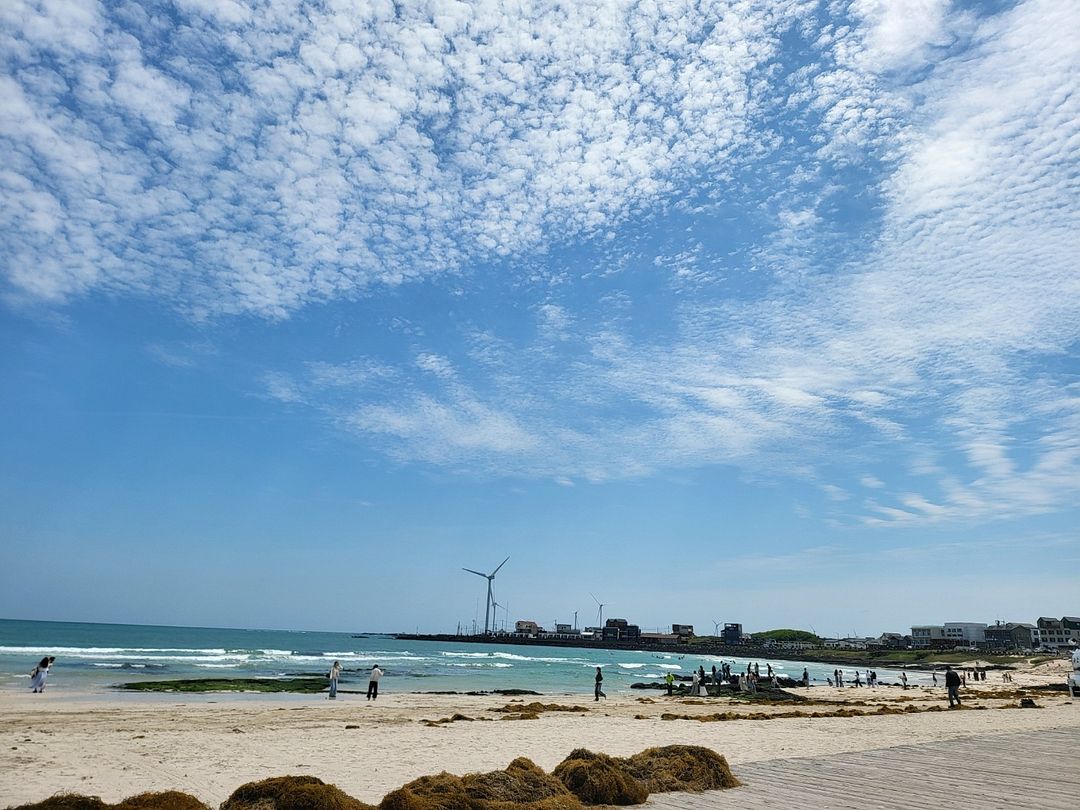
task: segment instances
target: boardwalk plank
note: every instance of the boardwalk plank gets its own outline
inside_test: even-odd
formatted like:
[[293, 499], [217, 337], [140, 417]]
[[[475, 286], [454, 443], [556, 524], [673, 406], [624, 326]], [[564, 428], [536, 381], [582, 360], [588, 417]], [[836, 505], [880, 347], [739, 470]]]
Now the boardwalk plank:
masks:
[[1006, 733], [820, 757], [780, 759], [733, 765], [733, 770], [745, 784], [741, 788], [697, 794], [663, 794], [652, 797], [648, 803], [656, 810], [753, 810], [786, 806], [831, 810], [904, 810], [994, 808], [1038, 807], [1042, 810], [1075, 809], [1080, 801], [1080, 728], [1062, 728], [1041, 732]]

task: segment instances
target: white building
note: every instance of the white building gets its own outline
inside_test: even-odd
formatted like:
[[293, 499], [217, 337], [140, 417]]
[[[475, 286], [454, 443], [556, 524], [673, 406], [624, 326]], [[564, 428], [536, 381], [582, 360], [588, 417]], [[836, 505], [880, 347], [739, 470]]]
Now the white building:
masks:
[[1040, 617], [1037, 621], [1041, 646], [1050, 649], [1055, 649], [1080, 646], [1080, 618], [1065, 616], [1061, 620], [1048, 617]]
[[945, 639], [956, 646], [969, 646], [973, 647], [985, 644], [987, 623], [963, 622], [946, 622], [943, 626]]
[[944, 626], [940, 625], [925, 625], [923, 626], [912, 626], [911, 630], [912, 644], [913, 648], [927, 648], [933, 646], [940, 646], [945, 639]]

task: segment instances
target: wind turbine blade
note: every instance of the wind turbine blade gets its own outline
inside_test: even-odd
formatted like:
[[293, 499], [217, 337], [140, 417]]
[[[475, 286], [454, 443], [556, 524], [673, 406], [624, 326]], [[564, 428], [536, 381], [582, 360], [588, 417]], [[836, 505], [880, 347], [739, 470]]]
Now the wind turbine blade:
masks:
[[594, 594], [590, 592], [590, 595], [598, 605], [601, 605], [600, 601], [596, 598]]
[[485, 578], [488, 578], [488, 575], [481, 572], [466, 568], [462, 568], [464, 571], [472, 573]]
[[490, 576], [494, 577], [501, 568], [510, 558], [509, 554], [492, 573]]

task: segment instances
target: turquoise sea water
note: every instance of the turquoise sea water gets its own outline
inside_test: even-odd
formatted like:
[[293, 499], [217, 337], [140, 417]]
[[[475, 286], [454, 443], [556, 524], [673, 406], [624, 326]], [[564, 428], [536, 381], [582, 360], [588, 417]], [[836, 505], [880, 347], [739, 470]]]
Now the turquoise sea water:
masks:
[[[534, 646], [406, 641], [378, 635], [355, 637], [347, 633], [203, 628], [0, 620], [0, 690], [28, 689], [30, 669], [46, 654], [57, 657], [47, 685], [50, 692], [105, 691], [113, 684], [132, 681], [209, 677], [272, 677], [325, 674], [335, 659], [344, 665], [342, 689], [364, 689], [371, 666], [377, 662], [385, 671], [382, 690], [398, 692], [530, 689], [546, 694], [591, 693], [595, 666], [604, 668], [604, 688], [608, 694], [628, 691], [634, 681], [660, 681], [668, 671], [688, 675], [700, 665], [708, 671], [722, 659], [712, 656]], [[819, 684], [834, 670], [832, 665], [791, 661], [771, 661], [777, 672], [799, 678], [804, 664]], [[898, 671], [877, 669], [880, 680], [898, 681]], [[728, 658], [735, 670], [744, 670], [750, 658]], [[909, 672], [911, 683], [923, 682], [923, 677]], [[759, 661], [762, 674], [766, 672], [766, 661]]]

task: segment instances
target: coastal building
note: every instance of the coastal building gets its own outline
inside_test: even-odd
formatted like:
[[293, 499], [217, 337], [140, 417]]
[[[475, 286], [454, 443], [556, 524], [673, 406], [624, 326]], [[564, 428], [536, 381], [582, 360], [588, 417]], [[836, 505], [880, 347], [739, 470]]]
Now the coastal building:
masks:
[[924, 625], [920, 626], [912, 626], [911, 630], [912, 644], [913, 648], [918, 649], [931, 648], [929, 647], [940, 646], [944, 639], [944, 627], [941, 625]]
[[725, 645], [739, 645], [743, 643], [743, 626], [739, 623], [726, 623], [722, 632], [722, 640]]
[[786, 640], [782, 640], [771, 638], [767, 638], [764, 642], [763, 647], [768, 650], [788, 652], [799, 652], [817, 647], [817, 644], [804, 641]]
[[654, 644], [665, 644], [676, 645], [682, 640], [680, 636], [673, 633], [654, 633], [644, 632], [639, 635], [642, 642]]
[[533, 636], [537, 635], [544, 629], [539, 626], [537, 622], [530, 620], [517, 620], [515, 624], [515, 633]]
[[977, 647], [985, 644], [985, 632], [987, 627], [987, 623], [967, 622], [947, 622], [943, 625], [946, 642], [951, 642], [951, 646], [966, 647]]
[[904, 649], [911, 646], [911, 637], [892, 632], [887, 632], [880, 635], [870, 646], [887, 649]]
[[1015, 622], [998, 622], [986, 628], [985, 635], [987, 648], [998, 650], [1031, 650], [1040, 646], [1040, 631], [1037, 626], [1029, 623]]
[[918, 649], [933, 648], [946, 649], [960, 647], [969, 647], [973, 648], [985, 645], [985, 632], [987, 627], [986, 623], [968, 622], [947, 622], [941, 625], [933, 625], [913, 626], [911, 635], [912, 639], [912, 647]]
[[855, 637], [849, 637], [845, 638], [832, 638], [822, 639], [822, 646], [835, 649], [865, 650], [874, 639]]
[[672, 634], [679, 636], [684, 636], [693, 637], [695, 634], [693, 624], [672, 624]]
[[1067, 616], [1060, 619], [1048, 617], [1039, 617], [1037, 623], [1040, 639], [1040, 645], [1045, 648], [1052, 649], [1080, 646], [1080, 618]]
[[606, 641], [635, 641], [640, 640], [641, 633], [639, 625], [630, 624], [626, 619], [618, 618], [607, 619], [602, 632], [602, 638]]

